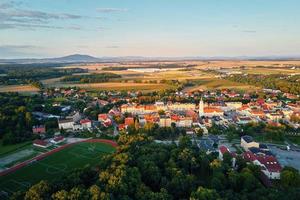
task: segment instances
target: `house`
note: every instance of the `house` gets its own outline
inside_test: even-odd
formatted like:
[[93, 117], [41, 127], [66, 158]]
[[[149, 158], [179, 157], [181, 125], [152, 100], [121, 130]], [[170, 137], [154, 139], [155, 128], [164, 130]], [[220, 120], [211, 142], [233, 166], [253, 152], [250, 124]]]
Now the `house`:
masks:
[[224, 111], [223, 111], [218, 107], [214, 107], [208, 106], [210, 107], [204, 107], [204, 116], [207, 117], [219, 116], [223, 116], [224, 115]]
[[248, 151], [244, 153], [243, 154], [243, 158], [249, 162], [250, 162], [261, 167], [261, 171], [270, 179], [280, 179], [280, 173], [282, 169], [281, 165], [279, 163], [276, 158], [277, 157], [271, 156], [266, 156], [256, 155], [249, 151]]
[[260, 164], [262, 167], [262, 172], [270, 179], [280, 179], [280, 173], [282, 169], [281, 165], [279, 163], [276, 158], [277, 157], [271, 156], [257, 156], [257, 160]]
[[161, 116], [159, 120], [159, 126], [162, 127], [171, 127], [172, 122], [170, 117], [162, 116]]
[[74, 125], [73, 119], [63, 119], [65, 120], [60, 120], [58, 121], [59, 129], [65, 129], [63, 130], [69, 129], [73, 129], [73, 123]]
[[46, 129], [44, 125], [36, 125], [38, 126], [33, 126], [32, 129], [33, 133], [36, 134], [45, 134], [46, 133]]
[[80, 120], [80, 122], [82, 129], [88, 129], [92, 128], [92, 121], [88, 119], [82, 119], [84, 120]]
[[250, 149], [248, 148], [254, 147], [259, 148], [259, 143], [255, 142], [251, 136], [245, 135], [246, 136], [242, 136], [241, 139], [241, 147], [244, 148], [245, 151], [247, 151]]
[[112, 108], [111, 111], [110, 109], [108, 113], [112, 116], [121, 116], [121, 112], [117, 109], [116, 108]]
[[66, 139], [62, 136], [58, 136], [52, 139], [51, 140], [50, 142], [54, 144], [58, 144], [65, 141]]
[[257, 120], [250, 117], [244, 116], [238, 116], [235, 120], [237, 124], [242, 125], [247, 124], [253, 122], [257, 122]]
[[126, 118], [125, 119], [125, 126], [133, 125], [134, 123], [134, 118], [132, 117], [128, 117]]
[[103, 126], [108, 127], [112, 125], [112, 120], [110, 119], [108, 114], [99, 114], [98, 117], [98, 121], [100, 121], [101, 122]]
[[37, 147], [46, 148], [52, 145], [48, 142], [44, 140], [42, 140], [36, 139], [38, 140], [34, 140], [33, 145]]
[[125, 130], [126, 128], [125, 124], [119, 124], [118, 126], [118, 130], [121, 131], [121, 130]]
[[230, 150], [225, 146], [223, 145], [219, 147], [219, 152], [218, 150], [219, 154], [219, 158], [222, 162], [223, 160], [225, 152], [226, 154], [227, 152], [230, 156], [231, 154], [232, 160], [232, 167], [235, 167], [236, 163], [236, 153], [232, 152], [230, 152]]

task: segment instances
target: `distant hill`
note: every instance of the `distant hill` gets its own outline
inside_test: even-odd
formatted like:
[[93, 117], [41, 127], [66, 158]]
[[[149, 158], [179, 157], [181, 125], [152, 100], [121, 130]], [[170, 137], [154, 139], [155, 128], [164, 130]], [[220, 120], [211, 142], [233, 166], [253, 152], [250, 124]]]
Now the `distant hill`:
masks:
[[87, 55], [77, 54], [73, 54], [75, 55], [70, 55], [62, 57], [56, 58], [47, 59], [50, 61], [57, 62], [69, 63], [76, 62], [97, 62], [101, 61], [101, 59]]
[[77, 54], [73, 54], [75, 55], [70, 55], [62, 57], [55, 58], [51, 58], [33, 59], [0, 59], [0, 63], [9, 63], [22, 64], [27, 63], [25, 64], [32, 63], [88, 63], [97, 62], [101, 62], [101, 59], [87, 55]]
[[89, 55], [77, 54], [65, 56], [64, 57], [50, 58], [33, 59], [29, 58], [21, 59], [0, 59], [0, 64], [25, 64], [54, 63], [85, 63], [108, 62], [115, 62], [138, 61], [180, 61], [187, 60], [185, 61], [198, 60], [214, 61], [221, 60], [257, 60], [255, 61], [264, 60], [300, 60], [300, 56], [267, 56], [263, 57], [263, 56], [259, 57], [251, 56], [226, 57], [217, 56], [215, 57], [158, 57], [151, 57], [135, 56], [113, 57], [94, 57]]

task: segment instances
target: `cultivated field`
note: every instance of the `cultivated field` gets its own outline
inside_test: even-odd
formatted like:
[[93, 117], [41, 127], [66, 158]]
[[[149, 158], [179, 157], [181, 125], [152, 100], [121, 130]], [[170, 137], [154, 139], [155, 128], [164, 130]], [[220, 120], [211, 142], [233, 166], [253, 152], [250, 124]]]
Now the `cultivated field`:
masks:
[[[189, 87], [184, 90], [189, 92], [204, 89], [220, 89], [227, 88], [241, 90], [256, 90], [260, 88], [252, 86], [219, 79], [216, 78], [214, 73], [210, 72], [209, 70], [225, 71], [229, 73], [232, 72], [239, 72], [243, 74], [300, 74], [300, 61], [253, 61], [233, 60], [231, 61], [194, 61], [146, 62], [134, 62], [112, 63], [89, 64], [83, 65], [75, 65], [63, 67], [64, 68], [80, 68], [87, 69], [89, 73], [96, 73], [111, 72], [122, 76], [122, 78], [116, 79], [106, 83], [80, 84], [61, 82], [59, 78], [41, 81], [48, 87], [71, 87], [76, 86], [82, 88], [94, 90], [130, 90], [147, 92], [152, 91], [156, 91], [164, 89], [171, 89], [176, 87], [169, 84], [158, 84], [149, 83], [151, 81], [156, 81], [158, 83], [162, 80], [176, 80], [183, 82], [189, 80], [195, 81], [199, 84], [193, 87]], [[123, 67], [127, 70], [117, 70], [107, 71], [101, 70], [105, 67]], [[159, 71], [151, 72], [150, 68], [162, 69]], [[167, 68], [171, 65], [175, 65], [175, 68]], [[143, 69], [148, 69], [144, 71]], [[137, 81], [140, 83], [135, 83]]]
[[212, 79], [204, 79], [198, 82], [198, 86], [189, 87], [184, 89], [185, 92], [191, 92], [200, 90], [215, 89], [234, 89], [244, 91], [252, 91], [260, 89], [257, 87], [240, 83], [233, 82], [228, 80], [216, 79], [210, 78]]
[[12, 92], [29, 93], [36, 93], [40, 90], [39, 89], [33, 86], [29, 85], [1, 85], [0, 88], [0, 92]]
[[165, 84], [161, 84], [141, 83], [137, 83], [127, 82], [129, 83], [121, 82], [117, 82], [97, 83], [92, 83], [84, 84], [86, 83], [80, 84], [69, 83], [59, 82], [55, 82], [57, 83], [47, 85], [47, 86], [52, 87], [78, 87], [86, 89], [91, 91], [92, 90], [111, 90], [126, 91], [130, 90], [137, 91], [146, 91], [144, 92], [156, 91], [166, 89], [172, 89], [173, 87], [169, 85]]
[[85, 165], [89, 165], [93, 166], [101, 162], [101, 157], [106, 154], [114, 152], [115, 148], [107, 144], [101, 143], [87, 143], [83, 142], [66, 148], [60, 151], [46, 157], [40, 161], [36, 161], [16, 171], [0, 177], [0, 191], [4, 191], [10, 193], [20, 190], [24, 190], [43, 179], [44, 180], [53, 181], [56, 179], [60, 178], [65, 174], [72, 170], [72, 169], [84, 167]]

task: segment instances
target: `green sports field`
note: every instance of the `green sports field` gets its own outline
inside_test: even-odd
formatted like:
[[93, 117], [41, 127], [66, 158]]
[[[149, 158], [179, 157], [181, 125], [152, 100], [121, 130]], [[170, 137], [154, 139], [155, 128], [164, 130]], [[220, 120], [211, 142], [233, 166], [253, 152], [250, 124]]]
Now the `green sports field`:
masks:
[[66, 148], [60, 151], [48, 156], [40, 161], [36, 161], [16, 171], [6, 175], [0, 177], [0, 192], [4, 191], [10, 194], [16, 191], [25, 189], [38, 182], [43, 179], [44, 180], [52, 181], [60, 177], [64, 174], [73, 169], [83, 167], [86, 165], [95, 165], [101, 161], [101, 156], [115, 151], [115, 148], [107, 144], [101, 143], [80, 143]]

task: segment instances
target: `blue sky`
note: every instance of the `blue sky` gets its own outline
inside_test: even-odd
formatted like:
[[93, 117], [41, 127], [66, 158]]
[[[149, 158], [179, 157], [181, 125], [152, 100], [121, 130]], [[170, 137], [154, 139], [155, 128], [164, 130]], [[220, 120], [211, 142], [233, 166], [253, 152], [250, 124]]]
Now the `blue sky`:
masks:
[[300, 0], [294, 0], [0, 0], [0, 58], [43, 57], [49, 57], [62, 56], [75, 53], [88, 54], [99, 57], [104, 56], [206, 56], [260, 56], [279, 55], [283, 56], [300, 55]]

